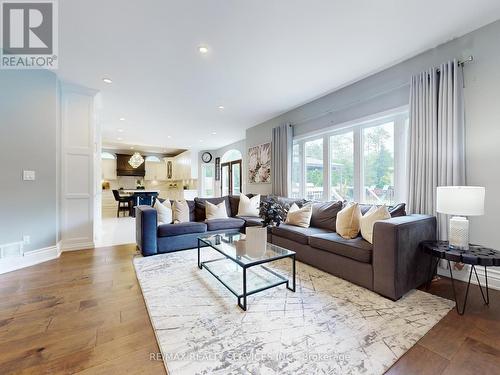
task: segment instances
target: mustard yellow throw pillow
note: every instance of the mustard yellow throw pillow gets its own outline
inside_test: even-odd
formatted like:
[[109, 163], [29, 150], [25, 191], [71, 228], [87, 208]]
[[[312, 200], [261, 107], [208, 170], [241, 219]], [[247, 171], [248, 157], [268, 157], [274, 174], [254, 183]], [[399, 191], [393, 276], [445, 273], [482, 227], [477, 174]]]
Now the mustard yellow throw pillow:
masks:
[[362, 217], [360, 209], [358, 203], [350, 203], [345, 207], [337, 214], [336, 227], [336, 232], [342, 237], [346, 239], [352, 239], [358, 236], [360, 229], [360, 218]]

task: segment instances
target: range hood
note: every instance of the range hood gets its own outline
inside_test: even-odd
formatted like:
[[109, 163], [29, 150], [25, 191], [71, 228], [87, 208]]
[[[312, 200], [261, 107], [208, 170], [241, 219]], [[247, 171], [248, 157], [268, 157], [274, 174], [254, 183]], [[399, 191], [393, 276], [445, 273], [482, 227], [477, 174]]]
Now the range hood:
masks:
[[145, 177], [145, 163], [143, 163], [137, 168], [133, 168], [128, 162], [132, 155], [122, 154], [117, 154], [117, 176], [126, 176]]

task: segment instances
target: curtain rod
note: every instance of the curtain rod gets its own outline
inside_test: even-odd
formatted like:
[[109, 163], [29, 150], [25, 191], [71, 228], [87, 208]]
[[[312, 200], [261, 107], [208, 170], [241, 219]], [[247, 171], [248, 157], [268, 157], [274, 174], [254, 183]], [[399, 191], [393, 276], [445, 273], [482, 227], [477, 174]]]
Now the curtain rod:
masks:
[[[361, 100], [357, 100], [353, 102], [346, 105], [335, 108], [333, 108], [310, 117], [291, 124], [292, 126], [301, 125], [305, 123], [309, 122], [336, 112], [350, 108], [355, 106], [365, 101], [368, 101], [375, 98], [386, 94], [390, 92], [395, 91], [409, 85], [411, 83], [407, 82], [375, 94], [371, 96], [364, 98]], [[466, 58], [458, 59], [458, 65], [462, 66], [466, 64], [474, 61], [473, 55], [471, 55]]]
[[[474, 59], [472, 55], [471, 55], [466, 58], [462, 59], [458, 59], [458, 61], [457, 62], [459, 66], [462, 66], [466, 64], [474, 61]], [[440, 72], [440, 70], [441, 69], [437, 68], [437, 72]]]

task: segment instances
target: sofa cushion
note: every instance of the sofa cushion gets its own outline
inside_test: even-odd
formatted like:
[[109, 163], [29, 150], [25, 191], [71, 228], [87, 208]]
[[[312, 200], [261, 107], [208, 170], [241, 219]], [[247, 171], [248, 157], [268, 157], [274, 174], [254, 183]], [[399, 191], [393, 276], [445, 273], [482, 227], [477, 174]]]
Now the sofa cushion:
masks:
[[[302, 208], [308, 201], [304, 199], [291, 198], [275, 196], [270, 196], [270, 198], [273, 198], [277, 200], [279, 204], [280, 204], [284, 207], [288, 206], [289, 207], [293, 205], [294, 203], [300, 208]], [[261, 197], [261, 201], [265, 198]]]
[[294, 226], [292, 225], [282, 224], [278, 227], [272, 227], [271, 234], [278, 236], [306, 245], [308, 244], [308, 237], [312, 235], [330, 233], [328, 230], [320, 228], [310, 227], [306, 228]]
[[388, 207], [391, 217], [397, 217], [406, 216], [406, 211], [405, 209], [406, 205], [407, 204], [403, 203], [396, 204], [398, 205]]
[[310, 204], [304, 205], [301, 209], [294, 203], [289, 209], [286, 217], [285, 224], [287, 224], [306, 228], [310, 227], [310, 223], [312, 214], [312, 205]]
[[158, 237], [167, 237], [187, 234], [198, 233], [203, 233], [207, 231], [207, 226], [205, 223], [197, 222], [182, 222], [184, 223], [172, 224], [163, 224], [159, 225], [157, 231]]
[[329, 233], [327, 234], [317, 234], [309, 237], [309, 245], [312, 247], [327, 251], [339, 255], [364, 263], [371, 263], [373, 246], [368, 242], [359, 236], [353, 239], [345, 239], [336, 233]]
[[338, 212], [343, 208], [343, 201], [330, 201], [328, 202], [319, 202], [313, 204], [312, 209], [311, 226], [330, 230], [331, 231], [336, 231], [336, 220]]
[[183, 200], [174, 200], [173, 204], [172, 205], [172, 210], [173, 222], [176, 223], [190, 222], [190, 209], [188, 204], [187, 201]]
[[[191, 200], [186, 200], [187, 204], [188, 204], [189, 208], [190, 221], [195, 221], [195, 217], [194, 213], [195, 207], [195, 202]], [[162, 204], [165, 200], [166, 199], [159, 198], [158, 199]], [[171, 207], [173, 205], [174, 201], [175, 200], [170, 200]]]
[[245, 221], [247, 227], [248, 226], [262, 226], [262, 223], [263, 219], [259, 217], [247, 216], [237, 216], [237, 218], [239, 218]]
[[245, 226], [245, 220], [237, 218], [225, 218], [223, 219], [218, 219], [206, 220], [205, 224], [206, 223], [208, 231], [216, 231], [228, 229], [239, 229]]
[[[391, 214], [391, 217], [395, 217], [406, 216], [407, 214], [405, 209], [406, 205], [405, 203], [400, 203], [392, 206], [388, 206], [389, 213]], [[373, 205], [369, 204], [361, 204], [359, 205], [362, 215], [365, 215], [368, 211]], [[376, 207], [380, 207], [380, 205], [376, 205]]]
[[221, 202], [216, 205], [211, 203], [207, 201], [206, 203], [205, 201], [206, 220], [219, 219], [228, 218], [226, 206], [226, 202], [224, 201]]
[[[240, 197], [239, 195], [229, 195], [228, 198], [230, 205], [231, 217], [236, 217], [238, 214], [238, 212]], [[254, 197], [254, 194], [249, 193], [251, 194], [246, 194], [247, 197], [250, 198]], [[262, 198], [261, 196], [261, 200], [262, 202]]]
[[369, 243], [373, 244], [373, 230], [375, 222], [381, 220], [386, 220], [391, 218], [388, 208], [384, 205], [378, 207], [374, 206], [364, 215], [360, 219], [360, 229], [362, 238], [369, 242]]
[[223, 197], [215, 198], [194, 198], [195, 205], [194, 216], [195, 221], [204, 221], [206, 218], [206, 206], [205, 202], [209, 202], [216, 205], [224, 201], [226, 206], [227, 216], [231, 216], [231, 211], [230, 204], [228, 196]]
[[243, 194], [240, 194], [240, 201], [238, 207], [238, 216], [250, 216], [259, 217], [260, 203], [260, 198], [261, 200], [260, 194], [255, 195], [254, 197], [250, 198]]
[[360, 227], [360, 218], [362, 217], [358, 203], [351, 202], [346, 206], [337, 214], [336, 227], [336, 232], [341, 236], [347, 239], [351, 239], [355, 238], [359, 235]]

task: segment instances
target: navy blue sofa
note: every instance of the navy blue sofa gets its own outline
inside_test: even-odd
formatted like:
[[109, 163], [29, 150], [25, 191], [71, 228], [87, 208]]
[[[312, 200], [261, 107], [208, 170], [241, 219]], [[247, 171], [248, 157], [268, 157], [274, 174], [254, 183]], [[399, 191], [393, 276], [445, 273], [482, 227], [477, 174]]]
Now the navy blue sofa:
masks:
[[[194, 201], [187, 201], [190, 211], [190, 222], [174, 224], [162, 224], [158, 226], [157, 215], [156, 209], [150, 206], [144, 205], [136, 206], [136, 237], [137, 245], [142, 254], [145, 256], [193, 248], [197, 247], [197, 240], [200, 235], [207, 234], [213, 234], [227, 232], [244, 232], [247, 226], [261, 226], [262, 219], [258, 217], [241, 217], [237, 216], [239, 201], [239, 196], [227, 196], [218, 198], [195, 198]], [[215, 204], [225, 201], [228, 217], [224, 219], [205, 220], [205, 201]]]

